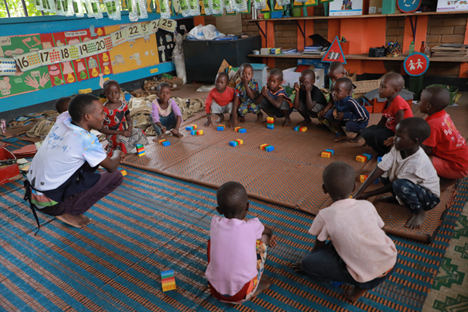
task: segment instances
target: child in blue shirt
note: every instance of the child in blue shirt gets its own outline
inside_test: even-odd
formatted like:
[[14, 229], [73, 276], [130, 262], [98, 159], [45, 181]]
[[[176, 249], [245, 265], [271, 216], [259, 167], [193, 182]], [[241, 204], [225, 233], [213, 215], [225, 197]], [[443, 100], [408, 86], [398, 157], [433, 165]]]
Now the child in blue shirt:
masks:
[[361, 131], [367, 127], [369, 119], [369, 112], [355, 100], [351, 96], [353, 88], [353, 85], [350, 79], [346, 78], [339, 78], [332, 84], [332, 95], [335, 107], [335, 110], [329, 110], [324, 116], [330, 123], [338, 131], [334, 141], [337, 142], [341, 141], [347, 138], [345, 130], [341, 127], [345, 127], [346, 131], [357, 133], [354, 139], [350, 140], [353, 142], [358, 142], [361, 137]]
[[267, 86], [263, 87], [261, 93], [255, 101], [264, 112], [270, 117], [276, 117], [280, 118], [284, 117], [285, 119], [283, 127], [289, 126], [291, 122], [290, 118], [290, 114], [293, 107], [292, 103], [287, 94], [281, 85], [283, 79], [283, 75], [281, 70], [275, 68], [271, 70], [267, 82]]

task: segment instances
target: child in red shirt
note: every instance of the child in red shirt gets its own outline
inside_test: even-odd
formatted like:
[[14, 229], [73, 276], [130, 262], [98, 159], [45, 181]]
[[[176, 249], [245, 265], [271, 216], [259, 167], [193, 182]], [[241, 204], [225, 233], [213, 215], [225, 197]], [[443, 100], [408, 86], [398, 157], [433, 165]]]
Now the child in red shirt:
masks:
[[404, 79], [399, 73], [391, 73], [384, 76], [379, 89], [379, 98], [387, 98], [385, 108], [382, 112], [382, 117], [378, 124], [368, 127], [362, 131], [362, 136], [365, 140], [366, 144], [370, 146], [377, 152], [378, 156], [382, 156], [388, 152], [393, 145], [393, 138], [396, 126], [400, 121], [406, 118], [413, 117], [412, 111], [409, 105], [398, 93], [404, 88]]
[[[430, 157], [437, 172], [440, 177], [452, 180], [464, 178], [468, 175], [468, 147], [465, 140], [459, 133], [450, 117], [445, 110], [450, 101], [450, 94], [447, 89], [439, 87], [426, 88], [422, 93], [419, 108], [422, 113], [428, 113], [426, 120], [431, 128], [431, 133], [429, 138], [423, 142], [423, 148]], [[449, 185], [455, 181], [450, 181]]]
[[234, 95], [234, 89], [228, 86], [229, 81], [229, 77], [227, 73], [223, 72], [218, 74], [216, 78], [215, 87], [210, 92], [206, 100], [205, 106], [207, 117], [207, 121], [204, 126], [208, 126], [212, 125], [211, 114], [215, 114], [219, 116], [218, 123], [224, 121], [224, 114], [227, 113], [231, 114], [229, 118], [232, 118], [232, 110]]

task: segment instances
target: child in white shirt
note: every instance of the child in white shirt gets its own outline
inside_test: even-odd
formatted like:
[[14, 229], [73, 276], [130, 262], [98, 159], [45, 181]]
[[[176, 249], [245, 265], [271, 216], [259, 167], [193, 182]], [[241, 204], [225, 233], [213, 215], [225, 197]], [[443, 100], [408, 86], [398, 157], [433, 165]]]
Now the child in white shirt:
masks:
[[[405, 226], [414, 229], [420, 228], [425, 219], [426, 211], [433, 209], [440, 201], [440, 191], [439, 178], [430, 159], [420, 146], [430, 135], [431, 129], [429, 125], [424, 119], [417, 117], [410, 117], [402, 120], [396, 127], [394, 145], [390, 152], [382, 157], [382, 161], [377, 166], [355, 196], [358, 199], [366, 199], [373, 196], [389, 192], [391, 192], [396, 199], [401, 205], [405, 205], [411, 212], [413, 216]], [[374, 181], [381, 176], [385, 187], [369, 192], [364, 192], [367, 187]]]
[[[292, 265], [293, 269], [298, 273], [305, 273], [318, 280], [340, 282], [350, 284], [354, 286], [350, 291], [344, 294], [347, 299], [353, 302], [370, 289], [374, 288], [384, 282], [394, 270], [397, 259], [397, 251], [393, 242], [382, 230], [384, 223], [371, 202], [349, 198], [356, 185], [355, 181], [356, 173], [351, 166], [343, 162], [333, 162], [323, 171], [323, 191], [330, 194], [333, 204], [318, 213], [308, 233], [317, 236], [312, 252], [304, 257], [301, 262]], [[328, 238], [332, 242], [326, 244]]]

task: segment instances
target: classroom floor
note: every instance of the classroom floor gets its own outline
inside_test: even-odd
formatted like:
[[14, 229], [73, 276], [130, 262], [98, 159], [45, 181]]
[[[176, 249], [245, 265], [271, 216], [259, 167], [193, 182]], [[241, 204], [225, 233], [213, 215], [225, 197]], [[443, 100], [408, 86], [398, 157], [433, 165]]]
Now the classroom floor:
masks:
[[[452, 238], [437, 276], [427, 298], [422, 311], [468, 311], [468, 207], [468, 201], [459, 219]], [[173, 92], [173, 95], [185, 98], [196, 97], [205, 99], [209, 92], [196, 92], [196, 90], [202, 84], [189, 84], [181, 86], [181, 89]], [[456, 103], [460, 106], [468, 105], [468, 92], [460, 92], [462, 95]], [[417, 110], [413, 110], [416, 116], [424, 116]]]

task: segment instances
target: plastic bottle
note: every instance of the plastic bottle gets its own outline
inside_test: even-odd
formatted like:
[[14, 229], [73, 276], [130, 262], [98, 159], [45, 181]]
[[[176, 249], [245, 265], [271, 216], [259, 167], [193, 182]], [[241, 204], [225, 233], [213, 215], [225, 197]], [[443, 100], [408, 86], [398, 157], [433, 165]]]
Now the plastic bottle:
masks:
[[409, 54], [413, 54], [414, 52], [414, 41], [412, 41], [409, 47]]
[[424, 53], [426, 48], [425, 41], [422, 41], [421, 48], [420, 46], [420, 51], [418, 52], [423, 53]]

